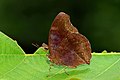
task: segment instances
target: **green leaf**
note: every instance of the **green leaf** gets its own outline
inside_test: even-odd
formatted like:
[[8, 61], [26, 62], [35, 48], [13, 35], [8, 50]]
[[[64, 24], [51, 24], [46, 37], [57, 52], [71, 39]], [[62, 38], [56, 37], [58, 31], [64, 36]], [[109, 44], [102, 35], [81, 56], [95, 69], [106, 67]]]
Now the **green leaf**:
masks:
[[[0, 80], [120, 80], [120, 53], [106, 53], [108, 52], [100, 53], [92, 53], [91, 65], [81, 65], [76, 68], [66, 68], [68, 67], [54, 65], [50, 66], [50, 62], [47, 57], [47, 55], [48, 51], [41, 47], [33, 54], [25, 54], [25, 53], [17, 43], [15, 40], [13, 40], [1, 32], [0, 33]], [[50, 68], [51, 66], [51, 70]]]

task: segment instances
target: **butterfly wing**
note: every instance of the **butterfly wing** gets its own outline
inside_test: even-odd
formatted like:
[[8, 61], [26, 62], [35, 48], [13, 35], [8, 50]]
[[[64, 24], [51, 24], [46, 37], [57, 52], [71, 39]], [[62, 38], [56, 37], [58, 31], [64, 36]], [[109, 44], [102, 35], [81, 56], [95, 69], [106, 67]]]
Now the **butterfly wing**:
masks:
[[75, 67], [81, 64], [88, 64], [90, 63], [91, 55], [91, 49], [90, 44], [86, 37], [85, 38], [82, 34], [81, 35], [78, 31], [71, 23], [70, 21], [70, 17], [66, 14], [62, 12], [60, 12], [56, 17], [53, 22], [49, 33], [49, 38], [48, 45], [50, 52], [49, 56], [47, 56], [51, 59], [49, 60], [54, 63], [59, 65], [63, 65], [71, 67]]

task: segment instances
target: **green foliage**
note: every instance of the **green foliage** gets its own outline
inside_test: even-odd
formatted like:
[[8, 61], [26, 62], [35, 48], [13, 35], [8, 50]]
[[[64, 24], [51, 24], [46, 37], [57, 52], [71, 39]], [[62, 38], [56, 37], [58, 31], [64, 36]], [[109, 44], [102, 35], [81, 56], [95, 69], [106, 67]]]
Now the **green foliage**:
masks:
[[[48, 51], [44, 50], [45, 49], [41, 47], [33, 54], [25, 54], [25, 53], [17, 43], [17, 42], [13, 40], [1, 32], [0, 33], [0, 80], [120, 80], [120, 54], [118, 53], [106, 53], [106, 52], [99, 54], [101, 53], [93, 53], [92, 55], [91, 64], [89, 65], [81, 65], [76, 68], [67, 68], [63, 66], [59, 66], [55, 65], [50, 66], [50, 63], [47, 57], [47, 55]], [[51, 70], [50, 68], [51, 66]], [[67, 75], [68, 74], [70, 75]]]

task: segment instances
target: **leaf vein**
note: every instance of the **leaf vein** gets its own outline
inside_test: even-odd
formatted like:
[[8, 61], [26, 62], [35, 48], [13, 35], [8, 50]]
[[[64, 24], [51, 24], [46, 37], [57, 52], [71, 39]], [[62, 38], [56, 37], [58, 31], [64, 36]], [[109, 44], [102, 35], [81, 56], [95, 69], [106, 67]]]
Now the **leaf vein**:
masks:
[[117, 59], [119, 60], [117, 60], [112, 64], [103, 71], [93, 78], [94, 79], [95, 79], [106, 72], [107, 71], [112, 67], [118, 62], [120, 61], [120, 58]]
[[1, 76], [0, 75], [1, 79], [3, 77], [10, 72], [14, 70], [21, 64], [23, 64], [21, 63], [25, 60], [26, 56], [25, 56], [22, 61], [13, 68], [5, 73]]

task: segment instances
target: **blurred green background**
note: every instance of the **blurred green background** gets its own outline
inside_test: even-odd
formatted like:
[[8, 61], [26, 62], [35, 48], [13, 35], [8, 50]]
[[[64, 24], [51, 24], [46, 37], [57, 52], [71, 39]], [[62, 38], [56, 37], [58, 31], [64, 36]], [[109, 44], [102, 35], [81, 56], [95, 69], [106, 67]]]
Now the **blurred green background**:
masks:
[[0, 30], [15, 40], [17, 40], [19, 45], [23, 48], [26, 53], [33, 53], [37, 48], [31, 45], [32, 43], [36, 43], [40, 45], [44, 42], [47, 43], [48, 37], [48, 33], [51, 26], [52, 22], [57, 14], [62, 11], [70, 15], [71, 17], [71, 21], [74, 26], [78, 28], [79, 32], [86, 36], [89, 40], [91, 44], [92, 48], [92, 51], [97, 52], [102, 52], [103, 50], [112, 51], [120, 51], [120, 0], [0, 0]]

